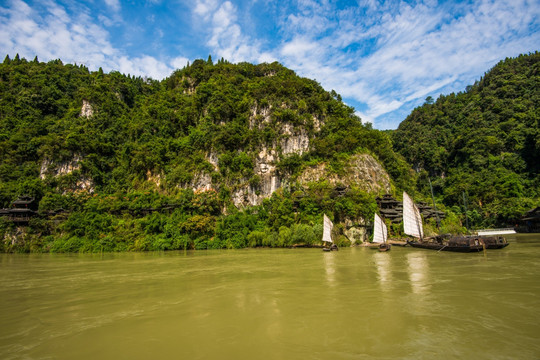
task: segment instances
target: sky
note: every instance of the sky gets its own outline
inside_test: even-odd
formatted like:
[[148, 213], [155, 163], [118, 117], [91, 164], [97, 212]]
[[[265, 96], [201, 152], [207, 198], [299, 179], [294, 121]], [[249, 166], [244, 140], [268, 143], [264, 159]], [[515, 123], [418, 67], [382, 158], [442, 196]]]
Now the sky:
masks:
[[0, 56], [17, 54], [30, 60], [37, 56], [40, 61], [60, 59], [65, 63], [85, 64], [90, 70], [119, 71], [123, 73], [161, 80], [196, 59], [207, 59], [210, 54], [215, 61], [221, 58], [234, 63], [247, 61], [254, 64], [277, 61], [301, 76], [316, 80], [328, 91], [334, 90], [342, 96], [344, 102], [353, 107], [364, 122], [371, 122], [376, 129], [396, 129], [414, 108], [423, 104], [427, 98], [463, 91], [501, 60], [540, 50], [540, 0], [465, 0], [461, 1], [347, 0], [170, 0], [86, 0], [0, 0]]

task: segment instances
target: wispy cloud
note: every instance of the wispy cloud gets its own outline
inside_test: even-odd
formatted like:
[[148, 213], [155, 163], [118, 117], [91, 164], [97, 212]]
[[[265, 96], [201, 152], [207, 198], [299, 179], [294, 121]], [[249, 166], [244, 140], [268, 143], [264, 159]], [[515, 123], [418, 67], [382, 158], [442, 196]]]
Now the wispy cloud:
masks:
[[[293, 19], [288, 28], [291, 39], [282, 44], [280, 57], [286, 64], [306, 76], [316, 78], [326, 87], [335, 89], [351, 102], [365, 105], [364, 117], [376, 123], [386, 115], [413, 101], [417, 106], [427, 95], [446, 90], [456, 91], [463, 90], [463, 81], [471, 82], [502, 57], [516, 55], [520, 53], [535, 50], [540, 42], [539, 32], [530, 32], [531, 24], [535, 22], [538, 29], [539, 1], [489, 1], [485, 0], [471, 5], [418, 3], [414, 5], [399, 1], [392, 1], [378, 6], [373, 2], [364, 2], [365, 8], [334, 10], [328, 2], [323, 12], [311, 2], [299, 1], [299, 14], [288, 15], [288, 19]], [[337, 14], [338, 19], [312, 21], [322, 14]], [[354, 50], [347, 49], [358, 44]], [[371, 48], [366, 53], [366, 46]]]
[[120, 5], [120, 1], [118, 0], [104, 0], [107, 6], [109, 7], [114, 11], [119, 11], [121, 7]]
[[[6, 5], [0, 5], [0, 49], [12, 55], [18, 53], [28, 58], [38, 55], [41, 60], [60, 58], [64, 61], [87, 64], [92, 70], [98, 67], [160, 79], [186, 64], [189, 57], [204, 58], [209, 54], [234, 62], [247, 61], [256, 63], [279, 61], [302, 76], [316, 79], [328, 90], [335, 89], [366, 120], [373, 122], [376, 128], [395, 128], [412, 108], [422, 103], [426, 96], [461, 91], [502, 58], [538, 50], [540, 42], [540, 0], [489, 0], [467, 1], [425, 0], [412, 1], [398, 0], [359, 0], [352, 2], [321, 0], [296, 0], [278, 3], [270, 0], [204, 0], [169, 2], [150, 0], [142, 4], [112, 0], [85, 2], [74, 0], [60, 3], [53, 0], [26, 1], [12, 0]], [[127, 18], [129, 14], [140, 14], [139, 19]], [[191, 50], [190, 55], [183, 54], [183, 49]], [[144, 40], [139, 34], [150, 34]], [[126, 36], [118, 37], [117, 30]]]
[[[114, 47], [109, 40], [110, 36], [109, 32], [100, 25], [102, 17], [93, 18], [89, 9], [80, 7], [79, 12], [71, 15], [61, 6], [51, 1], [45, 1], [36, 8], [32, 8], [24, 2], [19, 0], [13, 0], [10, 7], [2, 8], [0, 12], [0, 48], [13, 56], [16, 52], [28, 59], [38, 55], [41, 61], [46, 61], [59, 58], [66, 62], [85, 64], [92, 69], [102, 68], [108, 71], [117, 70], [127, 74], [146, 76], [160, 79], [168, 75], [175, 69], [174, 65], [187, 62], [180, 57], [171, 59], [165, 62], [150, 56], [142, 54], [135, 57], [130, 57], [122, 50]], [[118, 1], [106, 1], [109, 6], [116, 8]]]
[[208, 33], [208, 39], [207, 44], [212, 52], [219, 57], [223, 57], [229, 61], [236, 62], [244, 61], [261, 62], [273, 61], [276, 59], [272, 53], [263, 51], [260, 42], [256, 39], [244, 33], [241, 26], [238, 21], [237, 10], [236, 6], [230, 1], [225, 1], [221, 3], [216, 0], [197, 0], [194, 5], [193, 13], [210, 26]]

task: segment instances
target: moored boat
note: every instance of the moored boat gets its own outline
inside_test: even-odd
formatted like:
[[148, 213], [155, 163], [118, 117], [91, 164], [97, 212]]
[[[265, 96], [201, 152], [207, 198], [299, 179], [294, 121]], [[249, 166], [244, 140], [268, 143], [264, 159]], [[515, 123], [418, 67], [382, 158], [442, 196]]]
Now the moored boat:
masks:
[[409, 241], [409, 245], [413, 247], [420, 248], [442, 251], [465, 252], [477, 252], [485, 250], [481, 239], [476, 236], [465, 236], [446, 234], [444, 235], [439, 235], [430, 237], [426, 237], [419, 241]]
[[505, 238], [501, 236], [478, 236], [485, 245], [486, 249], [501, 249], [509, 245], [509, 244]]
[[378, 250], [382, 252], [387, 251], [391, 249], [391, 245], [387, 242], [388, 234], [387, 227], [383, 220], [375, 213], [374, 222], [374, 232], [373, 243], [378, 244]]
[[324, 246], [322, 251], [333, 251], [333, 250], [337, 251], [339, 250], [337, 246], [333, 241], [331, 235], [331, 233], [333, 228], [333, 224], [331, 220], [324, 213], [323, 220], [323, 236], [322, 240], [324, 244], [329, 243], [328, 247]]
[[413, 247], [442, 251], [465, 252], [476, 252], [484, 250], [486, 247], [480, 236], [466, 236], [446, 234], [428, 237], [424, 236], [422, 219], [419, 210], [407, 193], [403, 192], [403, 216], [404, 230], [405, 234], [411, 236], [415, 239], [407, 243]]

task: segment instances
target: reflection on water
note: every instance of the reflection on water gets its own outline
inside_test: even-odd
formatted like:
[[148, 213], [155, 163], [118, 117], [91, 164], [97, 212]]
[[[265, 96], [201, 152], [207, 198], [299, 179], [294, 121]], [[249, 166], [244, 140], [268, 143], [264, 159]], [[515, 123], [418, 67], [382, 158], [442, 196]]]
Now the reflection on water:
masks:
[[333, 251], [329, 252], [324, 252], [323, 255], [324, 268], [325, 268], [327, 282], [331, 284], [335, 282], [335, 271], [336, 273], [335, 264], [335, 260], [334, 256], [335, 256], [339, 255], [335, 252]]
[[376, 254], [373, 254], [375, 264], [377, 269], [379, 285], [383, 291], [389, 291], [391, 288], [392, 275], [391, 268], [391, 255], [388, 253], [377, 252]]
[[425, 293], [429, 291], [429, 268], [427, 260], [427, 255], [426, 251], [413, 251], [411, 252], [406, 255], [408, 266], [408, 271], [410, 280], [410, 284], [414, 293], [419, 294]]
[[0, 255], [0, 359], [147, 359], [151, 358], [230, 359], [531, 359], [540, 358], [540, 346], [538, 342], [540, 311], [540, 238], [518, 236], [507, 248], [480, 254], [461, 254], [395, 247], [388, 254], [363, 248], [344, 249], [326, 254], [318, 249], [249, 249], [238, 251], [207, 251], [133, 254], [75, 255]]

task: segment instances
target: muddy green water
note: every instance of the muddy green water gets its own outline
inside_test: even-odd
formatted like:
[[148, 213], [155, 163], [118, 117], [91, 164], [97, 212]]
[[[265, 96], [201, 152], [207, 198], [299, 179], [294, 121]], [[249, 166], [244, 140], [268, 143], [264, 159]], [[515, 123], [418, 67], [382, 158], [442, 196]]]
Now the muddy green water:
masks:
[[540, 235], [509, 236], [510, 247], [473, 255], [394, 247], [388, 254], [365, 248], [349, 248], [329, 253], [316, 249], [257, 249], [189, 252], [55, 255], [0, 254], [0, 359], [431, 359], [540, 359]]

